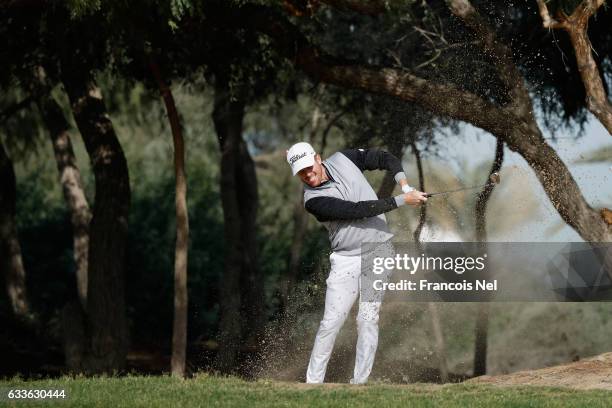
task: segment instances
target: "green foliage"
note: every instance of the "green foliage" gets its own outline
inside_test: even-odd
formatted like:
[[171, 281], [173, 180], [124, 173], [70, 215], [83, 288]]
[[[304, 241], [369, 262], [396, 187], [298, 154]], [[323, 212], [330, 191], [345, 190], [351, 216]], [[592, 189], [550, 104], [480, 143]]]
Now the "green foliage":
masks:
[[[127, 295], [134, 337], [142, 341], [157, 341], [168, 342], [171, 332], [173, 301], [174, 246], [176, 230], [174, 218], [174, 176], [170, 171], [163, 176], [154, 180], [140, 179], [134, 195], [130, 217], [130, 232], [128, 252]], [[201, 336], [210, 337], [214, 335], [217, 316], [216, 312], [217, 290], [223, 270], [223, 258], [217, 255], [223, 253], [224, 242], [217, 238], [223, 235], [222, 215], [215, 174], [210, 172], [210, 166], [201, 165], [188, 167], [188, 206], [190, 221], [190, 238], [188, 271], [190, 339]], [[148, 314], [147, 310], [155, 310]]]
[[[126, 270], [127, 300], [133, 345], [152, 344], [167, 348], [171, 337], [175, 232], [174, 181], [172, 138], [164, 106], [156, 91], [149, 91], [142, 83], [118, 80], [107, 71], [97, 76], [110, 115], [128, 161], [132, 195]], [[221, 282], [223, 267], [223, 220], [219, 190], [219, 156], [216, 138], [210, 116], [212, 109], [212, 95], [200, 83], [175, 85], [173, 91], [177, 106], [183, 120], [183, 129], [186, 145], [187, 198], [190, 221], [190, 241], [188, 266], [189, 308], [189, 339], [215, 337], [218, 314], [218, 288]], [[18, 187], [17, 222], [20, 231], [33, 308], [41, 313], [43, 320], [54, 319], [67, 300], [76, 298], [71, 228], [46, 131], [38, 117], [15, 117], [11, 127], [20, 127], [22, 120], [41, 133], [37, 147], [25, 150], [25, 156], [15, 154]], [[283, 160], [275, 162], [279, 177], [260, 172], [260, 208], [258, 222], [260, 265], [266, 278], [268, 310], [272, 313], [276, 310], [277, 289], [280, 277], [286, 267], [291, 236], [292, 207], [287, 204], [294, 196], [279, 201], [279, 192], [289, 194], [286, 183], [292, 180]], [[267, 101], [247, 117], [246, 139], [255, 150], [258, 137], [270, 143], [267, 147], [258, 145], [263, 150], [276, 149], [285, 142], [279, 128], [271, 125], [263, 112], [269, 112]], [[73, 128], [71, 136], [89, 202], [93, 205], [94, 181], [85, 149], [77, 131]], [[305, 262], [313, 263], [326, 243], [326, 234], [309, 234], [305, 247]], [[65, 110], [68, 102], [62, 92], [53, 92]], [[296, 116], [293, 123], [284, 123], [291, 127], [297, 126]], [[54, 280], [52, 285], [44, 281], [51, 276]], [[306, 267], [305, 276], [312, 272], [312, 267]]]
[[54, 174], [40, 171], [40, 167], [32, 172], [24, 175], [18, 175], [17, 195], [17, 222], [24, 266], [27, 273], [27, 287], [32, 308], [44, 321], [51, 322], [66, 301], [76, 299], [76, 283], [74, 262], [72, 256], [72, 232], [69, 216], [61, 200], [61, 192]]
[[102, 0], [67, 0], [64, 4], [69, 11], [72, 18], [75, 19], [94, 14], [100, 10], [102, 4]]
[[179, 19], [192, 10], [193, 10], [193, 6], [192, 1], [188, 0], [170, 0], [170, 7], [173, 18]]

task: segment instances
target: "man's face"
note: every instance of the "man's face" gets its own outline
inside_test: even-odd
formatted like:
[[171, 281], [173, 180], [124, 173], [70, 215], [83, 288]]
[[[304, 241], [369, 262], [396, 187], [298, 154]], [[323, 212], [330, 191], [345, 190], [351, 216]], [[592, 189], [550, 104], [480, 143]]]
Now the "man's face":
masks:
[[315, 157], [315, 162], [313, 166], [307, 167], [299, 171], [297, 174], [301, 181], [311, 187], [317, 187], [322, 183], [323, 179], [323, 168], [321, 164], [321, 157], [317, 154]]

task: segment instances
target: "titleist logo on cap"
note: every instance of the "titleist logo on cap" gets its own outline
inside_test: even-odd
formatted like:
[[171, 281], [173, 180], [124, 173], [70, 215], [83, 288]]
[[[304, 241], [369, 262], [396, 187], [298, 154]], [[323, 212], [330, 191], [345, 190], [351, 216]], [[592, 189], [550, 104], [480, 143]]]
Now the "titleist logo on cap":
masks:
[[293, 156], [289, 159], [290, 164], [293, 164], [298, 160], [306, 156], [308, 154], [305, 152], [301, 154], [297, 154]]

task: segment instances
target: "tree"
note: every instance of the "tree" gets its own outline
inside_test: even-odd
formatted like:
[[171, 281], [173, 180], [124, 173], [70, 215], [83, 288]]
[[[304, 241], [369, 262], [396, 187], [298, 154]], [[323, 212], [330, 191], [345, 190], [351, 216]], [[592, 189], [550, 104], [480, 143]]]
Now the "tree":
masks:
[[[267, 319], [264, 286], [264, 278], [259, 262], [259, 250], [257, 222], [259, 198], [255, 165], [242, 134], [244, 117], [247, 107], [282, 88], [284, 68], [271, 53], [270, 45], [254, 30], [233, 30], [231, 26], [218, 24], [206, 26], [208, 53], [205, 62], [207, 78], [214, 83], [214, 108], [212, 116], [221, 155], [221, 190], [225, 232], [224, 275], [221, 283], [219, 337], [220, 348], [216, 358], [216, 366], [223, 371], [232, 371], [241, 350], [257, 353]], [[191, 23], [197, 27], [211, 20], [225, 6], [224, 2], [209, 2], [204, 11], [205, 18]]]
[[125, 313], [124, 271], [130, 197], [129, 178], [126, 160], [105, 108], [100, 91], [94, 80], [80, 69], [63, 66], [62, 79], [70, 101], [73, 114], [89, 155], [95, 178], [95, 199], [90, 229], [89, 263], [87, 299], [87, 318], [89, 330], [86, 365], [86, 370], [94, 372], [107, 372], [124, 367], [127, 350], [127, 323]]
[[30, 309], [27, 297], [26, 278], [15, 222], [16, 180], [13, 165], [1, 141], [0, 142], [0, 245], [0, 267], [5, 280], [6, 289], [11, 305], [12, 310], [16, 318], [26, 322], [29, 317]]
[[[435, 341], [439, 372], [441, 382], [446, 383], [448, 380], [448, 368], [446, 358], [446, 346], [437, 306], [435, 302], [428, 302], [428, 307], [431, 318], [432, 327]], [[414, 232], [413, 237], [419, 252], [421, 252], [421, 232], [426, 221], [427, 209], [427, 203], [423, 203], [420, 207], [419, 220]], [[419, 183], [419, 191], [426, 191], [423, 169], [420, 152], [415, 142], [411, 144], [412, 151], [415, 157]]]
[[589, 20], [604, 3], [604, 0], [583, 0], [569, 16], [560, 7], [557, 11], [555, 19], [551, 17], [545, 0], [537, 0], [539, 10], [542, 21], [543, 27], [549, 29], [560, 29], [565, 31], [569, 36], [573, 47], [578, 68], [586, 93], [586, 106], [600, 121], [612, 136], [612, 104], [609, 102], [599, 69], [591, 51], [592, 47], [587, 31]]
[[612, 228], [605, 223], [598, 212], [587, 203], [570, 172], [554, 150], [545, 140], [535, 120], [534, 111], [524, 79], [513, 60], [510, 48], [498, 40], [493, 30], [468, 1], [456, 0], [447, 2], [450, 11], [474, 33], [482, 50], [489, 55], [498, 78], [508, 90], [505, 96], [508, 100], [503, 105], [449, 83], [436, 83], [403, 70], [385, 67], [381, 68], [334, 58], [315, 46], [292, 24], [266, 9], [258, 8], [248, 9], [249, 24], [272, 37], [279, 51], [313, 79], [348, 88], [362, 89], [370, 92], [390, 95], [403, 100], [414, 102], [439, 115], [470, 123], [494, 135], [504, 141], [510, 149], [520, 154], [534, 170], [550, 200], [564, 221], [573, 228], [588, 242], [609, 241], [612, 237]]
[[71, 221], [73, 228], [73, 250], [76, 267], [77, 293], [84, 311], [87, 306], [87, 281], [89, 239], [89, 223], [91, 219], [91, 211], [82, 186], [81, 177], [76, 161], [69, 133], [70, 126], [65, 118], [61, 108], [50, 94], [51, 88], [47, 80], [47, 76], [43, 67], [38, 65], [35, 69], [29, 85], [46, 128], [47, 128], [54, 152], [65, 201], [71, 215]]
[[163, 79], [158, 65], [151, 56], [150, 68], [157, 83], [166, 108], [172, 131], [174, 148], [174, 166], [176, 182], [175, 202], [176, 212], [176, 237], [174, 283], [174, 318], [171, 367], [172, 375], [179, 377], [185, 377], [185, 372], [187, 337], [187, 319], [188, 305], [187, 272], [189, 233], [189, 225], [186, 196], [187, 192], [184, 158], [184, 141], [178, 112], [170, 89]]
[[[474, 362], [473, 375], [478, 376], [486, 374], [487, 368], [488, 323], [489, 321], [489, 302], [478, 303], [478, 311], [476, 319]], [[486, 210], [487, 204], [495, 187], [495, 184], [486, 184], [480, 192], [476, 200], [475, 211], [475, 221], [476, 241], [481, 243], [485, 254], [486, 252], [487, 239], [486, 220]], [[489, 177], [501, 170], [504, 156], [504, 142], [498, 139], [496, 143], [495, 157], [489, 173]]]
[[[10, 63], [3, 67], [8, 77], [23, 77], [23, 72], [34, 66], [45, 66], [51, 84], [61, 82], [66, 90], [74, 118], [89, 155], [95, 179], [95, 199], [92, 212], [88, 258], [85, 358], [83, 368], [89, 372], [110, 372], [124, 368], [127, 349], [127, 326], [125, 306], [124, 273], [130, 199], [129, 179], [126, 161], [93, 75], [95, 70], [108, 65], [109, 59], [107, 40], [113, 27], [103, 15], [106, 10], [96, 13], [100, 5], [86, 2], [76, 2], [68, 6], [48, 7], [43, 3], [26, 3], [16, 2], [0, 7], [3, 24], [1, 35], [7, 42]], [[15, 36], [16, 32], [25, 34]]]
[[239, 98], [232, 101], [230, 93], [228, 79], [218, 75], [215, 85], [215, 105], [213, 113], [213, 118], [220, 148], [222, 153], [221, 160], [221, 197], [223, 205], [225, 250], [224, 257], [224, 278], [221, 284], [221, 313], [219, 327], [221, 347], [216, 358], [216, 366], [223, 371], [230, 371], [237, 359], [243, 333], [240, 320], [241, 312], [240, 308], [243, 302], [240, 282], [242, 275], [245, 252], [241, 227], [243, 221], [239, 203], [249, 200], [238, 196], [240, 189], [239, 185], [253, 181], [240, 178], [241, 152], [246, 150], [242, 136], [242, 126], [244, 115], [244, 100]]

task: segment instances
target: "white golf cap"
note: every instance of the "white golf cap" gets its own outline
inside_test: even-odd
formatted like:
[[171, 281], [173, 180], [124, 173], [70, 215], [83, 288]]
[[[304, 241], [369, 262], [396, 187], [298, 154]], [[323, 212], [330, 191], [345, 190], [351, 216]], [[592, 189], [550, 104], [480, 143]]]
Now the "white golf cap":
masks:
[[308, 143], [304, 142], [300, 142], [293, 145], [287, 151], [287, 160], [291, 167], [293, 175], [295, 175], [301, 170], [307, 167], [313, 166], [315, 162], [315, 157], [316, 153], [312, 146]]

